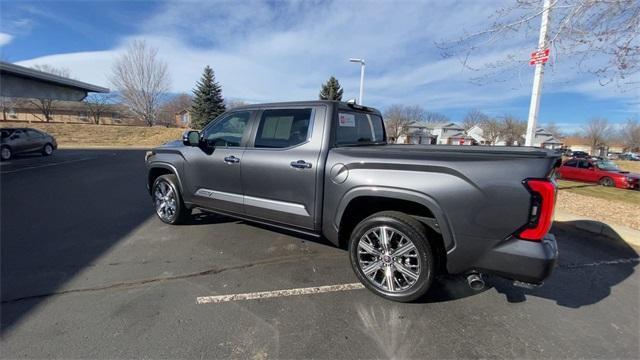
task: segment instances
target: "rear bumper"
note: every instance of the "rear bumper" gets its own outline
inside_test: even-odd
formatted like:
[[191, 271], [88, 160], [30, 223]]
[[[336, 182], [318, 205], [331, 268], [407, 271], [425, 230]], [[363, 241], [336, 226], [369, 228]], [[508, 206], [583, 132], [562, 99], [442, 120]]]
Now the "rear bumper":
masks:
[[553, 234], [547, 234], [541, 242], [529, 241], [514, 238], [505, 242], [500, 244], [486, 253], [476, 265], [478, 269], [484, 272], [495, 274], [506, 278], [529, 283], [539, 284], [550, 275], [557, 261], [558, 255], [557, 243]]

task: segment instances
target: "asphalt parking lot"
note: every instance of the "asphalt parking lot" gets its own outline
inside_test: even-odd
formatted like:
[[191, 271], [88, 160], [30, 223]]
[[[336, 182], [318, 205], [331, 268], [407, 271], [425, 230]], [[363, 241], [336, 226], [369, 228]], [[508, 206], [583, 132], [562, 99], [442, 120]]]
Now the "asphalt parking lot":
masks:
[[51, 157], [27, 156], [0, 165], [1, 207], [1, 358], [447, 358], [637, 358], [640, 353], [640, 281], [637, 250], [618, 240], [595, 236], [562, 223], [554, 227], [561, 253], [560, 264], [545, 286], [531, 290], [516, 288], [504, 280], [489, 277], [486, 291], [472, 293], [461, 278], [441, 278], [425, 299], [413, 304], [393, 303], [360, 288], [314, 294], [198, 304], [197, 298], [356, 283], [345, 252], [326, 243], [215, 215], [200, 214], [191, 225], [168, 226], [156, 219], [145, 186], [144, 151], [86, 150], [60, 150]]

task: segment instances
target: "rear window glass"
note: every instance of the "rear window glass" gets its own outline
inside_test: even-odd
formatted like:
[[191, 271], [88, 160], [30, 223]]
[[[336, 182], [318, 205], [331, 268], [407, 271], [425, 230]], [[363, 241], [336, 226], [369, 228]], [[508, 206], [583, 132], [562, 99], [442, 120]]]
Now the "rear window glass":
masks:
[[355, 145], [376, 143], [380, 143], [384, 142], [384, 129], [382, 119], [379, 115], [355, 112], [340, 111], [337, 118], [336, 145]]
[[284, 148], [299, 145], [307, 140], [311, 118], [312, 109], [289, 109], [267, 110], [264, 111], [261, 118], [254, 146], [262, 148]]
[[578, 167], [581, 168], [585, 169], [589, 169], [593, 167], [593, 164], [589, 163], [591, 162], [585, 161], [583, 160], [578, 163]]

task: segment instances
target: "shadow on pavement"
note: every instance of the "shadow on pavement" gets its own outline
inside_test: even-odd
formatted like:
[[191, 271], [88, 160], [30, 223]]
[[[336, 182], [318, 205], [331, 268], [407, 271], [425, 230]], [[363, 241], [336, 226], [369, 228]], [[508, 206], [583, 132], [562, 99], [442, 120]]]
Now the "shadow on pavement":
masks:
[[[0, 194], [1, 216], [1, 307], [1, 329], [3, 333], [40, 304], [48, 294], [55, 293], [119, 241], [153, 215], [152, 205], [144, 183], [146, 172], [143, 161], [143, 151], [118, 151], [116, 156], [112, 150], [108, 152], [94, 151], [90, 153], [97, 157], [94, 161], [41, 168], [2, 176], [2, 186]], [[72, 155], [76, 153], [59, 150], [59, 154]]]
[[610, 295], [613, 287], [619, 284], [633, 274], [639, 262], [638, 253], [618, 235], [609, 237], [595, 234], [577, 228], [579, 221], [571, 221], [562, 223], [555, 222], [552, 231], [557, 237], [559, 250], [559, 261], [553, 273], [543, 286], [533, 289], [526, 289], [514, 287], [508, 280], [492, 277], [488, 279], [487, 285], [492, 286], [500, 293], [504, 294], [508, 302], [521, 302], [526, 301], [528, 295], [554, 300], [558, 305], [571, 308], [577, 308], [597, 303]]
[[226, 216], [213, 213], [205, 212], [197, 210], [194, 210], [192, 217], [185, 225], [189, 226], [196, 225], [205, 225], [218, 224], [239, 222], [239, 220]]

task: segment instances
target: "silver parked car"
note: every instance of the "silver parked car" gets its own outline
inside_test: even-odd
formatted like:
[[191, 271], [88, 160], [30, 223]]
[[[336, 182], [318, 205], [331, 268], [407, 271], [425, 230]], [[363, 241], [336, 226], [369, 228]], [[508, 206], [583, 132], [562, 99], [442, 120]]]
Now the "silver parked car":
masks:
[[28, 128], [1, 128], [1, 142], [0, 157], [3, 161], [11, 159], [16, 154], [39, 152], [46, 156], [50, 156], [57, 147], [57, 143], [54, 137], [46, 133], [39, 130]]

